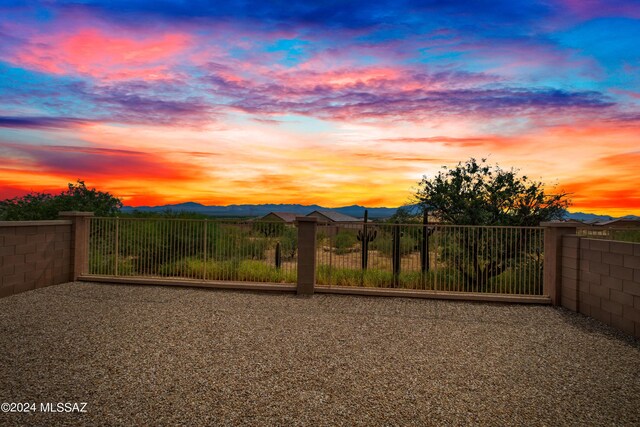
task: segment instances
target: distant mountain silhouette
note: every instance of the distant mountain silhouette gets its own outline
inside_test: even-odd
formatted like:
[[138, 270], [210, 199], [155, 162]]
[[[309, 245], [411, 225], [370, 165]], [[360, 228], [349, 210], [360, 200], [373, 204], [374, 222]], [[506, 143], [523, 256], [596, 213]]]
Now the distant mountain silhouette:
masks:
[[[369, 217], [374, 219], [388, 218], [396, 212], [397, 208], [378, 207], [370, 208], [358, 205], [353, 205], [335, 208], [328, 208], [317, 205], [283, 204], [251, 204], [220, 206], [208, 206], [194, 202], [187, 202], [176, 204], [170, 204], [159, 206], [143, 206], [135, 207], [125, 206], [122, 210], [127, 213], [136, 210], [142, 212], [161, 212], [169, 210], [176, 212], [191, 212], [214, 216], [235, 217], [260, 217], [272, 212], [288, 212], [305, 215], [315, 210], [327, 210], [334, 211], [359, 218], [363, 217], [365, 208], [367, 209]], [[618, 218], [606, 215], [578, 212], [567, 212], [564, 218], [582, 221], [607, 221]], [[631, 219], [640, 219], [640, 216], [628, 215], [620, 218]]]
[[577, 212], [573, 213], [567, 212], [565, 218], [570, 219], [586, 222], [590, 222], [595, 221], [599, 222], [608, 221], [616, 219], [633, 219], [640, 220], [640, 216], [630, 215], [625, 216], [621, 217], [614, 217], [607, 215], [602, 215], [590, 213]]
[[363, 217], [365, 208], [370, 218], [387, 218], [394, 214], [397, 208], [368, 208], [363, 206], [357, 205], [346, 206], [337, 208], [328, 208], [317, 205], [283, 204], [257, 204], [218, 206], [208, 206], [193, 202], [186, 202], [184, 203], [163, 205], [161, 206], [145, 206], [133, 207], [127, 206], [123, 207], [122, 211], [129, 212], [136, 210], [142, 212], [161, 212], [169, 210], [176, 212], [191, 212], [214, 216], [239, 217], [256, 217], [263, 216], [271, 212], [290, 212], [302, 215], [306, 215], [315, 210], [329, 210], [338, 212], [358, 218]]

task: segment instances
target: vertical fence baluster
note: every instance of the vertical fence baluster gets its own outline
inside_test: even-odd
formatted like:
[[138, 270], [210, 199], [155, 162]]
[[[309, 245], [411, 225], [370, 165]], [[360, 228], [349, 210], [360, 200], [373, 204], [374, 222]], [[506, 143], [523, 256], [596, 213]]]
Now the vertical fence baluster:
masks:
[[119, 276], [119, 219], [117, 216], [114, 222], [115, 222], [115, 233], [114, 237], [115, 249], [114, 248], [115, 257], [114, 255], [115, 264], [114, 266], [115, 276]]
[[207, 232], [208, 220], [205, 219], [202, 223], [203, 225], [203, 239], [202, 243], [203, 259], [202, 280], [207, 280]]

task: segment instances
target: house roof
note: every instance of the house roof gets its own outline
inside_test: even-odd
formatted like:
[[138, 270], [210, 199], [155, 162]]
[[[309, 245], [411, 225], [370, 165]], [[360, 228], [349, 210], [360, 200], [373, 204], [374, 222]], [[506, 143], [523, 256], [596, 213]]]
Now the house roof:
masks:
[[583, 225], [588, 223], [586, 222], [574, 219], [566, 219], [561, 222], [572, 224], [574, 224]]
[[289, 212], [271, 212], [260, 219], [264, 219], [270, 215], [274, 215], [281, 219], [285, 222], [290, 223], [290, 222], [294, 222], [296, 217], [301, 215], [295, 213]]
[[592, 220], [588, 220], [584, 221], [584, 224], [593, 225], [599, 224], [599, 221], [594, 219], [590, 219]]
[[602, 226], [612, 226], [624, 224], [631, 225], [636, 225], [640, 227], [640, 220], [636, 219], [626, 218], [617, 218], [619, 219], [608, 220], [610, 221], [597, 222], [593, 225]]
[[313, 216], [314, 213], [322, 215], [328, 219], [333, 222], [360, 222], [361, 220], [357, 218], [348, 215], [333, 211], [324, 210], [320, 211], [321, 210], [315, 210], [306, 216]]

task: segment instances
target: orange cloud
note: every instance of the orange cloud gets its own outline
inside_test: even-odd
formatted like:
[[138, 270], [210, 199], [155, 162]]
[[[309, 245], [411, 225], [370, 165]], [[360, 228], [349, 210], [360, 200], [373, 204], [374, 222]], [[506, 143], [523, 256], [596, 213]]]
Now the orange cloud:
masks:
[[573, 193], [573, 210], [613, 212], [621, 214], [637, 213], [640, 208], [640, 187], [638, 187], [638, 166], [640, 162], [640, 152], [630, 152], [600, 157], [588, 163], [580, 179], [568, 180], [563, 184], [566, 191]]
[[[135, 150], [101, 146], [60, 146], [25, 144], [19, 144], [0, 142], [0, 154], [11, 161], [4, 162], [0, 170], [0, 199], [13, 197], [34, 191], [41, 192], [57, 192], [65, 188], [66, 184], [81, 179], [103, 191], [108, 191], [121, 198], [126, 203], [142, 204], [152, 202], [166, 202], [175, 199], [175, 195], [186, 189], [196, 188], [208, 180], [203, 175], [204, 171], [196, 164], [188, 163], [174, 153], [140, 149]], [[200, 152], [193, 155], [200, 156]]]
[[[486, 157], [505, 168], [515, 167], [528, 176], [572, 193], [574, 204], [570, 210], [622, 214], [640, 214], [637, 165], [640, 161], [640, 154], [636, 148], [636, 133], [633, 127], [604, 122], [580, 125], [580, 130], [564, 127], [544, 127], [516, 136], [474, 134], [462, 120], [430, 128], [420, 123], [383, 126], [341, 123], [338, 128], [317, 132], [284, 122], [279, 126], [257, 123], [246, 126], [211, 126], [195, 129], [179, 127], [118, 126], [102, 123], [76, 127], [75, 135], [88, 145], [84, 147], [40, 146], [27, 150], [16, 144], [2, 156], [8, 160], [0, 171], [0, 197], [16, 194], [17, 189], [6, 186], [32, 188], [53, 183], [61, 187], [77, 178], [86, 178], [91, 185], [119, 196], [129, 205], [156, 205], [190, 200], [206, 204], [259, 203], [297, 203], [339, 206], [357, 203], [372, 206], [398, 206], [408, 201], [422, 175], [434, 176], [443, 165], [454, 165], [471, 157]], [[135, 148], [132, 149], [131, 135], [135, 135]], [[189, 149], [176, 148], [177, 141]]]

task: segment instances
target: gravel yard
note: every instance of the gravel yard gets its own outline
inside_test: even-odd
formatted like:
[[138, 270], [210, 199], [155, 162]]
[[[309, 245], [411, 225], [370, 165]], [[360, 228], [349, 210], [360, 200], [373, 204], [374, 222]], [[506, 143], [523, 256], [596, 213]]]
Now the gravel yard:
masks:
[[[304, 298], [289, 295], [183, 288], [110, 285], [75, 282], [0, 299], [0, 402], [35, 402], [36, 413], [0, 413], [0, 425], [348, 425], [376, 426], [381, 425], [640, 425], [640, 343], [592, 319], [553, 307], [327, 295]], [[86, 413], [41, 413], [40, 403], [86, 402]]]

